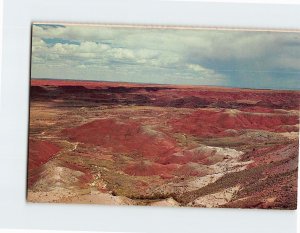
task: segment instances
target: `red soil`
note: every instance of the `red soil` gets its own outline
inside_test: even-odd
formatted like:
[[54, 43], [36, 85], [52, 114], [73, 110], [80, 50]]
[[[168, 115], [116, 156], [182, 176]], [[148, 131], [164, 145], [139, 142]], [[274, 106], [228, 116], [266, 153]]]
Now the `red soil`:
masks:
[[74, 170], [79, 171], [84, 173], [84, 175], [80, 176], [79, 179], [78, 183], [79, 187], [84, 188], [86, 188], [87, 187], [89, 182], [93, 179], [93, 177], [91, 173], [88, 168], [85, 167], [77, 164], [64, 161], [63, 166], [64, 164], [64, 167]]
[[[247, 159], [251, 159], [254, 162], [247, 166], [250, 168], [260, 166], [263, 164], [268, 164], [285, 160], [293, 161], [294, 160], [292, 159], [297, 157], [299, 148], [298, 144], [294, 143], [295, 144], [282, 145], [278, 145], [271, 147], [260, 148], [248, 153], [244, 155]], [[294, 163], [296, 162], [293, 163], [289, 165], [295, 166], [297, 167], [298, 162]], [[288, 167], [289, 163], [288, 162], [283, 165]], [[289, 169], [292, 170], [294, 169]]]
[[141, 126], [139, 123], [132, 121], [128, 121], [125, 123], [119, 123], [112, 119], [101, 119], [70, 129], [63, 130], [63, 134], [67, 135], [72, 141], [76, 141], [88, 144], [98, 145], [106, 148], [110, 148], [112, 152], [121, 153], [127, 153], [134, 156], [144, 156], [146, 157], [163, 156], [171, 154], [176, 151], [176, 142], [170, 138], [160, 138], [148, 135], [142, 131]]
[[129, 175], [140, 176], [149, 176], [158, 175], [162, 177], [163, 178], [172, 178], [172, 174], [178, 167], [178, 165], [174, 164], [163, 165], [161, 164], [149, 162], [146, 162], [142, 161], [142, 162], [134, 164], [127, 166], [124, 170], [125, 173]]
[[[248, 94], [251, 94], [254, 98], [258, 100], [260, 96], [259, 94], [264, 94], [277, 93], [281, 95], [289, 94], [293, 94], [291, 91], [285, 90], [279, 90], [257, 89], [249, 89], [225, 87], [213, 86], [189, 85], [183, 85], [161, 84], [146, 84], [140, 83], [118, 82], [92, 81], [74, 80], [36, 79], [31, 79], [31, 86], [79, 86], [90, 87], [121, 87], [149, 87], [153, 86], [158, 87], [165, 87], [178, 88], [178, 92], [182, 97], [191, 95], [191, 89], [199, 89], [194, 94], [205, 94], [205, 96], [210, 97], [214, 96], [217, 97], [221, 97], [233, 100], [237, 99], [232, 97], [233, 94], [235, 98], [238, 94], [241, 98], [238, 99], [248, 100]], [[294, 95], [299, 98], [299, 94], [294, 94]], [[187, 88], [189, 90], [183, 90]]]
[[[56, 80], [52, 79], [47, 80], [39, 79], [31, 79], [31, 86], [54, 86], [58, 87], [63, 86], [72, 86], [76, 87], [81, 86], [93, 89], [93, 88], [106, 87], [138, 87], [142, 86], [143, 88], [144, 86], [151, 87], [164, 86], [166, 85], [156, 84], [140, 84], [136, 83], [116, 82], [109, 82], [93, 81], [63, 80]], [[176, 88], [176, 85], [168, 85], [168, 87], [172, 87]], [[185, 86], [188, 87], [190, 86]]]
[[29, 140], [29, 166], [28, 164], [29, 170], [38, 168], [39, 167], [47, 162], [60, 151], [60, 148], [56, 145], [50, 142], [46, 141], [33, 140]]
[[[140, 104], [145, 104], [153, 106], [187, 107], [191, 108], [209, 106], [209, 107], [245, 109], [245, 111], [256, 112], [266, 112], [273, 111], [267, 109], [299, 109], [300, 93], [296, 91], [276, 90], [259, 90], [234, 88], [211, 86], [168, 85], [128, 83], [82, 81], [66, 80], [45, 80], [31, 79], [31, 87], [42, 87], [51, 86], [60, 89], [60, 87], [67, 87], [62, 89], [66, 93], [60, 93], [60, 95], [66, 95], [65, 98], [68, 98], [69, 92], [77, 93], [76, 98], [82, 100], [89, 98], [98, 101], [105, 99], [104, 103], [108, 101], [106, 98], [112, 98], [116, 101], [120, 101], [124, 99], [133, 103]], [[118, 95], [103, 93], [106, 89], [118, 87], [123, 88]], [[35, 90], [30, 94], [34, 97], [38, 91], [42, 92], [39, 97], [50, 98], [46, 95], [52, 92], [48, 90]], [[99, 93], [87, 93], [87, 89], [99, 90]], [[134, 95], [128, 95], [128, 91], [132, 93], [134, 89]], [[154, 87], [155, 91], [149, 91]], [[52, 99], [54, 97], [50, 95]]]
[[[292, 131], [297, 130], [294, 126], [299, 123], [299, 119], [296, 115], [270, 114], [255, 114], [247, 113], [231, 114], [227, 112], [223, 111], [203, 110], [197, 110], [197, 111], [186, 117], [173, 120], [170, 121], [170, 123], [173, 127], [174, 131], [178, 132], [179, 131], [197, 136], [225, 136], [226, 134], [225, 130], [232, 129], [239, 130], [244, 129], [265, 130], [275, 132], [288, 132]], [[283, 127], [283, 125], [293, 126], [292, 127]]]
[[[262, 90], [202, 86], [190, 86], [78, 81], [56, 80], [31, 80], [31, 92], [32, 110], [31, 115], [31, 132], [29, 144], [29, 163], [28, 184], [29, 190], [39, 190], [33, 185], [51, 166], [41, 166], [58, 153], [61, 149], [51, 141], [59, 139], [80, 143], [73, 149], [66, 148], [51, 161], [50, 165], [69, 168], [81, 172], [76, 174], [76, 181], [71, 180], [72, 190], [91, 189], [91, 183], [98, 180], [99, 168], [95, 164], [108, 169], [102, 176], [108, 186], [104, 187], [103, 182], [95, 182], [99, 191], [104, 192], [121, 193], [126, 197], [135, 196], [145, 198], [156, 196], [157, 188], [152, 191], [152, 187], [162, 184], [172, 188], [175, 199], [179, 201], [184, 194], [182, 205], [189, 203], [199, 196], [213, 193], [238, 185], [243, 188], [236, 194], [236, 198], [225, 206], [232, 207], [288, 208], [293, 210], [296, 205], [298, 154], [299, 150], [298, 142], [291, 137], [290, 139], [279, 134], [271, 134], [262, 131], [277, 132], [298, 132], [299, 116], [300, 91]], [[199, 177], [219, 172], [216, 167], [211, 165], [230, 158], [230, 154], [212, 147], [227, 147], [227, 142], [239, 151], [243, 151], [240, 162], [230, 164], [235, 167], [243, 166], [247, 169], [236, 172], [224, 171], [224, 176], [216, 182], [212, 179], [210, 184], [190, 193], [187, 188], [181, 195], [182, 182], [188, 184], [191, 177], [195, 176]], [[54, 123], [52, 129], [45, 134], [41, 134], [43, 125], [40, 120]], [[51, 109], [60, 116], [56, 120], [52, 114], [39, 115], [39, 111]], [[65, 115], [72, 122], [82, 122], [80, 126], [74, 127], [64, 120]], [[163, 195], [169, 195], [169, 190], [161, 190]], [[73, 173], [66, 172], [60, 175], [68, 176]], [[254, 130], [248, 134], [243, 135], [246, 130]], [[244, 166], [244, 161], [252, 161], [248, 165]], [[40, 141], [41, 136], [50, 141]], [[136, 179], [129, 176], [144, 176]], [[147, 203], [143, 200], [135, 203]], [[102, 110], [101, 106], [105, 106], [105, 111]], [[270, 142], [266, 141], [270, 135]], [[135, 106], [148, 106], [140, 108]], [[224, 162], [224, 168], [228, 168]], [[234, 144], [235, 136], [237, 140]]]
[[259, 113], [272, 113], [276, 112], [276, 110], [264, 107], [254, 106], [252, 107], [248, 107], [240, 108], [239, 110], [246, 112]]

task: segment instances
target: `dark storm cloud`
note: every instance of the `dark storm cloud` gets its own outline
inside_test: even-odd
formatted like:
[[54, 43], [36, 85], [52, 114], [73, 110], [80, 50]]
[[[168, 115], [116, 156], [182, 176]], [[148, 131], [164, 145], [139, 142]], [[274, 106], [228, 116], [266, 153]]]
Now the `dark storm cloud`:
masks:
[[91, 26], [83, 25], [39, 25], [33, 26], [33, 62], [32, 71], [34, 77], [47, 78], [58, 77], [70, 79], [80, 79], [114, 81], [145, 82], [203, 85], [213, 85], [252, 88], [293, 89], [300, 89], [299, 75], [300, 71], [300, 40], [299, 33], [287, 32], [208, 30], [139, 28]]

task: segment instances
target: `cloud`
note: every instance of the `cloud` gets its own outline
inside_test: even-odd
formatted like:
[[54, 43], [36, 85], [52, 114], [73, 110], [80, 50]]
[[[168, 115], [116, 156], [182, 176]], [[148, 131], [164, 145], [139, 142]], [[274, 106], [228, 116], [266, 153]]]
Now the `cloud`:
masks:
[[186, 30], [143, 28], [114, 28], [99, 26], [73, 25], [50, 25], [38, 24], [33, 26], [32, 43], [32, 76], [39, 78], [59, 78], [105, 80], [143, 82], [153, 82], [183, 84], [217, 85], [258, 88], [293, 89], [299, 89], [299, 82], [295, 84], [295, 77], [300, 74], [300, 38], [298, 33], [264, 32], [242, 31]]

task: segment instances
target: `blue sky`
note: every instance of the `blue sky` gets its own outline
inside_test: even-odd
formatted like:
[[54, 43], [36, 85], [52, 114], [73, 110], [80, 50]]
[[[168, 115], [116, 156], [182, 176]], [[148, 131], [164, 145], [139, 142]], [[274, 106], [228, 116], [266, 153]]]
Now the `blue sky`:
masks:
[[34, 24], [32, 32], [32, 78], [113, 81], [147, 83], [226, 86], [247, 88], [270, 89], [300, 89], [300, 33], [292, 32], [220, 30], [128, 27], [115, 27], [91, 25], [79, 25]]

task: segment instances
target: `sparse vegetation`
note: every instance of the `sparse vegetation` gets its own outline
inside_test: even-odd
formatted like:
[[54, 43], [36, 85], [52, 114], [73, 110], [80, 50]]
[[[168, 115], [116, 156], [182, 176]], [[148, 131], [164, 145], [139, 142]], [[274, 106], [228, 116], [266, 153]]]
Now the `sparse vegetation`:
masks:
[[300, 91], [242, 90], [213, 87], [209, 88], [109, 83], [81, 83], [52, 81], [33, 81], [31, 89], [30, 128], [29, 139], [28, 201], [36, 202], [96, 203], [103, 204], [197, 206], [201, 207], [278, 208], [292, 209], [296, 207], [298, 156], [299, 105]]

